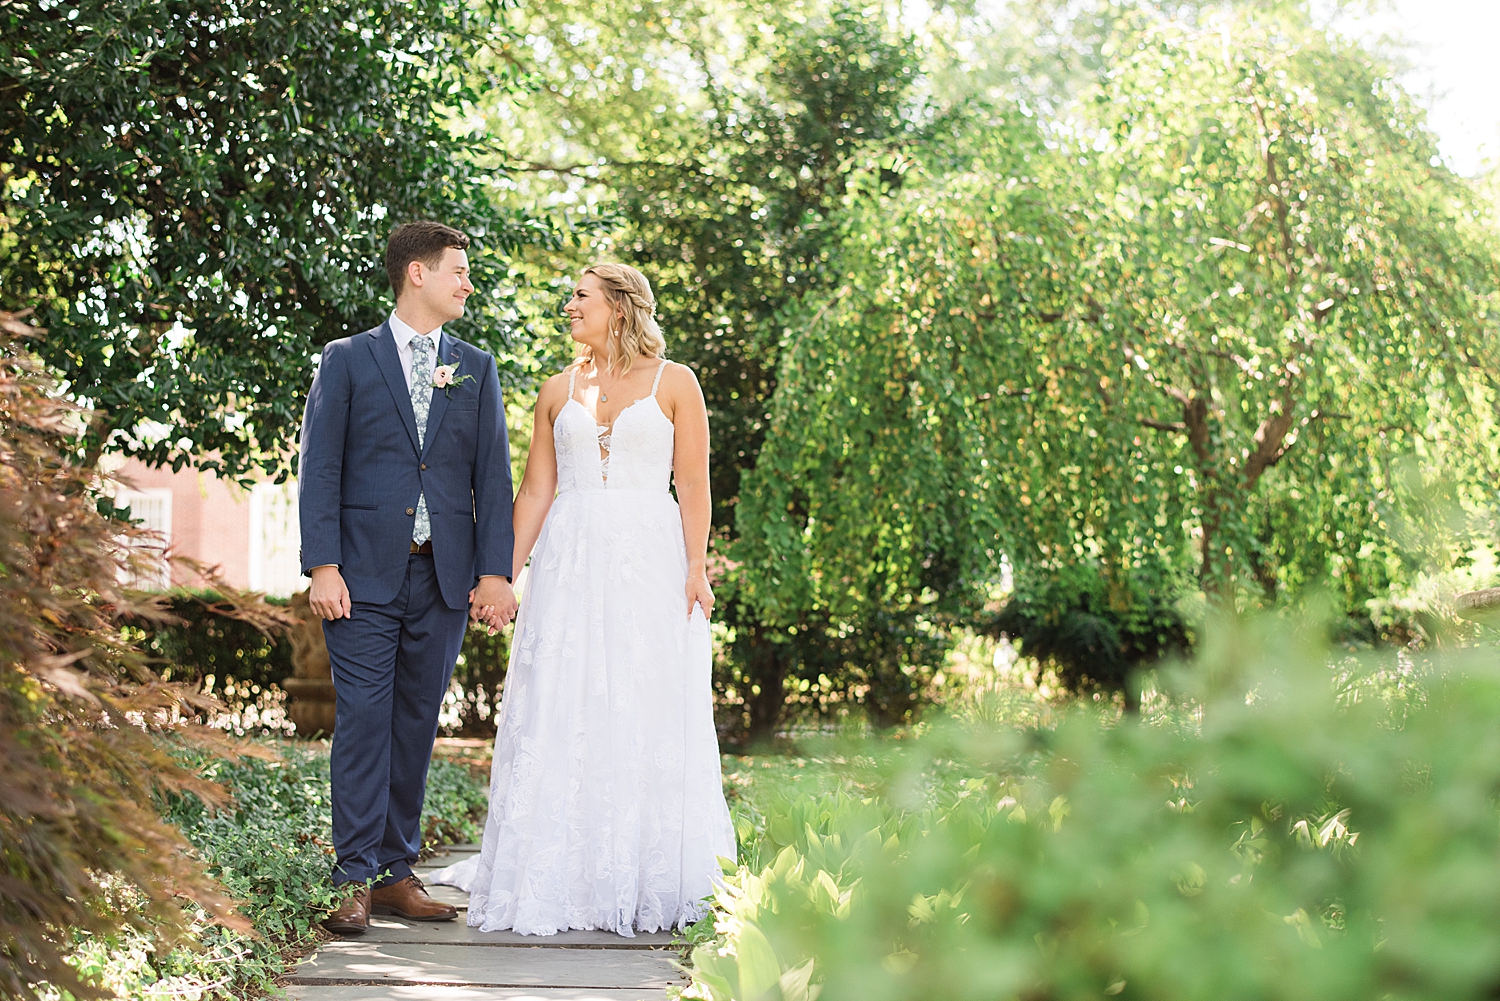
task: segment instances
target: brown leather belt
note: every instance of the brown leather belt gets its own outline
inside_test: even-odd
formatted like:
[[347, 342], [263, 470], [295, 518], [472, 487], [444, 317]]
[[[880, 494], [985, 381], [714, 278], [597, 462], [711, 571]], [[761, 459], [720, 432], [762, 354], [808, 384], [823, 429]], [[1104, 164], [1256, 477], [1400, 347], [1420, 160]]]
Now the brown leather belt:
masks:
[[415, 554], [432, 554], [432, 543], [430, 538], [419, 545], [416, 541], [411, 542], [410, 549], [410, 553]]

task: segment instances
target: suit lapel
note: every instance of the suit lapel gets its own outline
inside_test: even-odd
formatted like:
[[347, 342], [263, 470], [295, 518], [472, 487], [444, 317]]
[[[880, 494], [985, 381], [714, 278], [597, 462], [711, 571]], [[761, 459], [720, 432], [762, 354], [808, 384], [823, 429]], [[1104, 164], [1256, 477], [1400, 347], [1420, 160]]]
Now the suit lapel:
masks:
[[[388, 321], [370, 333], [370, 349], [394, 400], [415, 452], [420, 450], [414, 414], [405, 375]], [[432, 425], [429, 417], [429, 439]]]
[[[430, 406], [423, 455], [436, 439], [438, 430], [449, 403], [449, 392], [434, 389]], [[439, 335], [438, 358], [434, 365], [444, 365], [457, 364], [460, 360], [458, 348], [453, 339], [446, 332]]]

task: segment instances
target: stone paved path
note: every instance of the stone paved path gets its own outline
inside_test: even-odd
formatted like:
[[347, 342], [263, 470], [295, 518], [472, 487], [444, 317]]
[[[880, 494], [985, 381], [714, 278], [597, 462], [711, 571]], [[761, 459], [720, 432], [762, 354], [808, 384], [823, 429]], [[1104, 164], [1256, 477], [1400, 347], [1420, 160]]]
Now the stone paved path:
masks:
[[[503, 932], [484, 934], [465, 925], [467, 895], [451, 887], [428, 886], [432, 895], [460, 907], [457, 921], [436, 923], [409, 922], [393, 917], [375, 917], [363, 938], [328, 941], [283, 980], [289, 995], [298, 1001], [381, 1001], [429, 999], [437, 1001], [662, 1001], [667, 985], [687, 985], [672, 963], [679, 956], [671, 947], [671, 934], [642, 935], [629, 939], [603, 932], [567, 932], [545, 938]], [[431, 860], [416, 870], [423, 876], [454, 861], [453, 854]], [[451, 853], [474, 851], [475, 845], [450, 848]]]

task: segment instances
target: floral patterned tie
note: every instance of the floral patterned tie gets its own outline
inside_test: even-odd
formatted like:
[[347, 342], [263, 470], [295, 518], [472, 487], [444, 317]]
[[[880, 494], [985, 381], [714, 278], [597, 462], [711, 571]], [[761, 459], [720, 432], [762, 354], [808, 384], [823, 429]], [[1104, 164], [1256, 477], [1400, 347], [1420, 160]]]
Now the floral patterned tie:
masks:
[[[418, 435], [419, 449], [425, 446], [425, 436], [429, 415], [432, 394], [433, 370], [432, 344], [429, 336], [419, 335], [411, 340], [413, 356], [411, 375], [411, 398]], [[416, 508], [412, 540], [419, 545], [431, 538], [430, 518], [424, 495], [420, 495]]]

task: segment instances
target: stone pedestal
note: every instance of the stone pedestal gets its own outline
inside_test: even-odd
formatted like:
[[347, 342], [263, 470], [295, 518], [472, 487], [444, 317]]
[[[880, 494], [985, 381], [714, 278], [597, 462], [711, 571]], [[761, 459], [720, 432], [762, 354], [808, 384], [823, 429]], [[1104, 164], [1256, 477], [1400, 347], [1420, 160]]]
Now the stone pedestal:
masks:
[[1461, 617], [1491, 627], [1500, 628], [1500, 586], [1461, 594], [1456, 600], [1457, 612]]
[[335, 724], [335, 697], [329, 658], [324, 639], [321, 619], [311, 612], [307, 590], [292, 596], [290, 609], [300, 622], [288, 633], [291, 644], [294, 675], [282, 682], [288, 696], [287, 714], [295, 725], [297, 736], [304, 738], [333, 734]]

